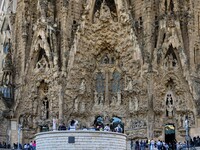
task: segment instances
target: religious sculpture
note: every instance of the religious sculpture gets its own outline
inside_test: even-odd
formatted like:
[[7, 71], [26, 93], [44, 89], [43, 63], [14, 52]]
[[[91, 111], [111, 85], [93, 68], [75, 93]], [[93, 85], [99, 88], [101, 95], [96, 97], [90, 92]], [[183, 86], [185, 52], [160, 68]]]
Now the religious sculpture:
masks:
[[129, 92], [133, 90], [133, 85], [131, 77], [127, 77], [126, 80], [126, 86], [124, 90], [126, 91], [130, 91]]
[[[47, 0], [29, 1], [26, 0], [17, 2], [17, 13], [13, 12], [11, 15], [17, 18], [12, 18], [8, 16], [4, 18], [0, 17], [0, 24], [2, 31], [0, 41], [4, 46], [11, 37], [12, 45], [10, 60], [3, 65], [10, 66], [11, 63], [15, 64], [12, 71], [14, 75], [9, 78], [9, 74], [5, 74], [3, 82], [8, 86], [2, 86], [3, 95], [9, 95], [10, 91], [8, 84], [13, 81], [14, 88], [13, 115], [6, 118], [10, 123], [12, 116], [14, 120], [19, 121], [22, 113], [30, 109], [29, 115], [22, 116], [28, 118], [20, 121], [28, 125], [33, 124], [32, 131], [27, 131], [30, 140], [36, 132], [40, 130], [40, 125], [47, 125], [52, 128], [53, 112], [59, 112], [59, 118], [66, 122], [75, 117], [85, 124], [91, 125], [94, 118], [100, 115], [119, 116], [124, 122], [125, 132], [130, 132], [132, 137], [127, 136], [127, 139], [140, 137], [149, 139], [159, 135], [164, 140], [164, 127], [158, 124], [173, 123], [176, 127], [176, 134], [177, 138], [181, 137], [179, 131], [183, 130], [184, 119], [184, 115], [188, 115], [189, 124], [195, 131], [195, 127], [199, 127], [198, 122], [199, 100], [199, 76], [198, 72], [199, 68], [198, 50], [199, 44], [197, 40], [198, 23], [189, 15], [196, 16], [199, 14], [194, 11], [188, 11], [187, 8], [197, 10], [199, 4], [194, 1], [194, 5], [187, 5], [190, 3], [186, 1], [163, 0], [166, 2], [166, 14], [164, 11], [163, 1], [157, 1], [154, 5], [151, 1], [95, 0], [66, 0], [62, 1], [54, 0]], [[10, 128], [8, 123], [0, 123], [0, 125], [8, 125], [2, 129], [8, 133], [15, 134]], [[127, 120], [137, 120], [132, 127], [127, 124]], [[40, 84], [44, 80], [48, 85], [45, 90]], [[59, 91], [61, 85], [64, 88], [61, 95]], [[5, 141], [9, 135], [5, 135], [4, 140]], [[171, 95], [165, 97], [166, 92]], [[195, 48], [191, 50], [191, 46], [187, 45], [191, 45]], [[191, 24], [195, 27], [191, 29]], [[38, 89], [33, 87], [38, 85]], [[21, 141], [25, 141], [24, 136]], [[163, 120], [158, 119], [165, 117]], [[166, 66], [162, 66], [164, 62]], [[146, 13], [140, 14], [145, 11]]]
[[112, 18], [111, 14], [110, 9], [107, 5], [105, 1], [106, 0], [103, 0], [103, 2], [101, 6], [100, 15], [99, 19], [104, 22], [106, 22], [110, 20], [111, 18], [112, 20]]
[[173, 106], [173, 102], [172, 95], [171, 94], [167, 94], [166, 103], [166, 108], [167, 106], [166, 110], [167, 114], [166, 113], [167, 117], [173, 117], [173, 108], [174, 110]]
[[74, 104], [74, 110], [76, 113], [79, 109], [79, 102], [78, 98], [76, 98]]
[[99, 10], [97, 10], [94, 15], [94, 23], [98, 23], [100, 15], [100, 14]]
[[79, 89], [80, 94], [84, 94], [86, 90], [86, 83], [85, 79], [82, 79]]

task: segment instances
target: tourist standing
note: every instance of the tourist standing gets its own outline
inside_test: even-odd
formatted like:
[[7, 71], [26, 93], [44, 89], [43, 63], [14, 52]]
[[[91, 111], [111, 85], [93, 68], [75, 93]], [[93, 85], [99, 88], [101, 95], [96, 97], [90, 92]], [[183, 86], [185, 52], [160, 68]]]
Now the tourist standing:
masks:
[[36, 150], [36, 142], [35, 140], [32, 144], [33, 148], [33, 150]]
[[135, 146], [135, 150], [140, 150], [139, 141], [136, 141]]
[[70, 124], [69, 129], [71, 131], [75, 131], [76, 129], [76, 125], [77, 127], [78, 121], [76, 120], [72, 120]]
[[155, 143], [153, 139], [152, 139], [150, 143], [150, 150], [153, 150], [154, 149], [154, 145]]
[[108, 123], [104, 128], [104, 131], [110, 131], [110, 127]]

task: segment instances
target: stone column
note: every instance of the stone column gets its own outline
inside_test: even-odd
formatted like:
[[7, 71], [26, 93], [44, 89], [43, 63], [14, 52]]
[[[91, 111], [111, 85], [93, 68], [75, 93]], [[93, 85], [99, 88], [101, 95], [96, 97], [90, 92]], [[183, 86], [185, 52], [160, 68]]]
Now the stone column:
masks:
[[153, 103], [153, 72], [148, 72], [147, 74], [148, 78], [147, 76], [148, 88], [148, 116], [147, 131], [147, 135], [148, 139], [153, 139], [154, 137], [154, 118]]
[[108, 70], [106, 70], [105, 75], [105, 103], [104, 103], [106, 106], [109, 105], [109, 74]]
[[59, 121], [63, 119], [63, 96], [64, 98], [63, 89], [61, 85], [60, 84], [59, 91]]

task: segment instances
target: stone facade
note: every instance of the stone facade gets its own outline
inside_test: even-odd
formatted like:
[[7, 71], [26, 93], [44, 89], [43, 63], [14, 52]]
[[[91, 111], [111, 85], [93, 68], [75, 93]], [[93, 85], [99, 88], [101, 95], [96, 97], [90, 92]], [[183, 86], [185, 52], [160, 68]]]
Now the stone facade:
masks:
[[[7, 106], [0, 112], [6, 112], [3, 118], [9, 122], [12, 119], [17, 120], [17, 124], [23, 124], [22, 141], [27, 142], [46, 125], [51, 129], [53, 118], [65, 123], [72, 119], [76, 118], [80, 124], [88, 127], [92, 125], [96, 117], [101, 116], [108, 122], [114, 117], [119, 117], [125, 125], [124, 129], [129, 139], [143, 138], [155, 138], [165, 140], [165, 124], [174, 124], [177, 140], [185, 140], [185, 134], [184, 123], [186, 115], [189, 118], [191, 133], [199, 135], [200, 121], [200, 48], [200, 0], [181, 1], [169, 0], [95, 0], [17, 0], [17, 11], [10, 14], [10, 38], [6, 43], [10, 44], [10, 50], [6, 59], [9, 65], [2, 68], [2, 87], [10, 90], [10, 96], [5, 102], [5, 95], [1, 98]], [[9, 126], [7, 134], [17, 135]], [[13, 138], [12, 142], [16, 142]]]

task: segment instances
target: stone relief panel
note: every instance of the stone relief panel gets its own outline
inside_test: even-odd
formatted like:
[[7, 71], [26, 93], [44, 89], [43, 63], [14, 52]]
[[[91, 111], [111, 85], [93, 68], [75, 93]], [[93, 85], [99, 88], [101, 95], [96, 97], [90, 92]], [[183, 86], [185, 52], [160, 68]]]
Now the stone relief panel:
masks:
[[155, 115], [155, 119], [154, 123], [155, 129], [162, 129], [163, 127], [163, 119], [162, 115]]
[[130, 129], [131, 127], [131, 129], [135, 129], [146, 128], [147, 126], [147, 124], [145, 120], [132, 120], [131, 123]]

